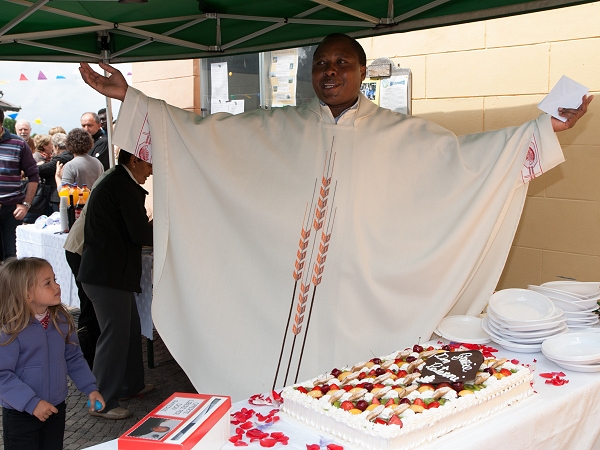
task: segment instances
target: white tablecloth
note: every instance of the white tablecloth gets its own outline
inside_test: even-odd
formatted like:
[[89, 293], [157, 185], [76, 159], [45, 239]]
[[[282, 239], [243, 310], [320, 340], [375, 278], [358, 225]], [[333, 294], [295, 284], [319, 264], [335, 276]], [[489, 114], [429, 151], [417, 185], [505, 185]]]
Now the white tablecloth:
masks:
[[63, 246], [66, 240], [67, 234], [60, 234], [60, 225], [48, 226], [42, 229], [38, 229], [35, 225], [31, 225], [22, 225], [17, 227], [16, 236], [17, 255], [19, 258], [32, 256], [46, 259], [51, 265], [54, 271], [57, 281], [61, 287], [61, 292], [62, 302], [68, 306], [79, 308], [79, 303], [78, 290], [70, 268], [66, 260], [65, 253]]
[[[32, 256], [46, 259], [52, 266], [61, 289], [62, 302], [71, 307], [79, 307], [78, 290], [71, 270], [66, 260], [64, 246], [68, 234], [60, 234], [60, 225], [48, 226], [40, 230], [34, 225], [22, 225], [17, 228], [17, 254], [18, 258]], [[142, 335], [149, 339], [153, 339], [153, 325], [151, 312], [152, 296], [152, 270], [153, 258], [152, 254], [142, 253], [142, 273], [141, 284], [142, 292], [135, 296], [141, 323]]]
[[[537, 393], [532, 396], [488, 417], [452, 432], [428, 444], [419, 446], [419, 450], [488, 450], [525, 449], [529, 450], [600, 449], [600, 374], [572, 372], [560, 368], [545, 358], [541, 353], [529, 354], [510, 353], [495, 345], [490, 344], [500, 350], [497, 356], [518, 359], [520, 363], [535, 364], [534, 379], [534, 388]], [[281, 415], [283, 419], [263, 431], [268, 432], [280, 431], [290, 438], [288, 446], [276, 445], [273, 449], [306, 450], [306, 444], [318, 444], [320, 440], [319, 434], [307, 426]], [[569, 383], [563, 386], [545, 385], [545, 380], [538, 373], [555, 372], [563, 370]], [[265, 415], [273, 408], [268, 406], [256, 407], [244, 401], [233, 404], [232, 412], [239, 410], [243, 407], [250, 408]], [[102, 444], [91, 447], [96, 450], [117, 450], [117, 441], [113, 440]], [[262, 449], [259, 442], [249, 444], [248, 448]], [[228, 442], [222, 449], [231, 450], [238, 448]], [[347, 450], [353, 449], [353, 447], [337, 440]], [[235, 434], [235, 427], [231, 426], [231, 434]]]

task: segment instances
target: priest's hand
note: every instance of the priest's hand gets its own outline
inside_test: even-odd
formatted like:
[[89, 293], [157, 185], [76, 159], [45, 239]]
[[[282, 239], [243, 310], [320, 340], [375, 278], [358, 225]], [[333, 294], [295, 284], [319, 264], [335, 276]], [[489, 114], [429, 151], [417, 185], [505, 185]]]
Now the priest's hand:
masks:
[[103, 95], [122, 101], [124, 100], [128, 87], [127, 82], [120, 71], [109, 65], [100, 62], [99, 66], [111, 75], [107, 77], [96, 72], [86, 63], [80, 63], [79, 70], [85, 83]]
[[593, 95], [589, 96], [584, 95], [582, 99], [582, 103], [577, 109], [567, 108], [559, 108], [559, 114], [567, 119], [567, 121], [563, 122], [553, 117], [551, 118], [553, 129], [556, 133], [562, 131], [572, 128], [579, 119], [587, 112], [587, 108], [589, 104], [593, 100], [594, 96]]

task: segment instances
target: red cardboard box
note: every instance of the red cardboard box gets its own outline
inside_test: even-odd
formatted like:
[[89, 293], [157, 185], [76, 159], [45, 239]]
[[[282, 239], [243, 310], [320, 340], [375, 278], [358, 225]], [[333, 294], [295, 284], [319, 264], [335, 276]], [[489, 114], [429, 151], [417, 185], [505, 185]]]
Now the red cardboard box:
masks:
[[147, 415], [118, 439], [118, 450], [145, 450], [149, 449], [166, 450], [215, 450], [221, 448], [228, 440], [230, 432], [230, 417], [231, 397], [201, 394], [175, 393]]

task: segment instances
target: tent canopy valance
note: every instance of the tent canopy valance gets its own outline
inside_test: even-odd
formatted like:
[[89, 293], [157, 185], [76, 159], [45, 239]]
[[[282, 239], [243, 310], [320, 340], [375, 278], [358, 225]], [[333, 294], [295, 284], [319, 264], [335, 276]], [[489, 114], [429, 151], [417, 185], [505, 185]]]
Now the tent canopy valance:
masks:
[[522, 1], [512, 0], [371, 0], [149, 0], [0, 0], [0, 60], [73, 62], [102, 60], [113, 63], [170, 59], [200, 58], [226, 54], [247, 53], [314, 44], [330, 33], [343, 32], [358, 38], [401, 32], [512, 15], [585, 3], [591, 1], [545, 0]]

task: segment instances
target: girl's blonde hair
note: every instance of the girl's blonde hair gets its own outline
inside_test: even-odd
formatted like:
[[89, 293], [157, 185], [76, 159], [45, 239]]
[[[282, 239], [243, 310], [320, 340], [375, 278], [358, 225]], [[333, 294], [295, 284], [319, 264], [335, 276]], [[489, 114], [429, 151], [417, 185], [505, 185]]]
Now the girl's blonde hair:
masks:
[[[34, 257], [27, 257], [19, 259], [8, 259], [0, 268], [0, 332], [5, 335], [0, 345], [8, 345], [28, 326], [33, 314], [27, 299], [29, 291], [35, 286], [39, 272], [43, 267], [52, 267], [46, 260]], [[69, 337], [76, 329], [72, 316], [61, 302], [61, 304], [49, 307], [50, 319], [57, 330], [62, 334], [58, 326], [59, 322], [68, 324], [68, 331], [64, 341], [70, 344]]]

